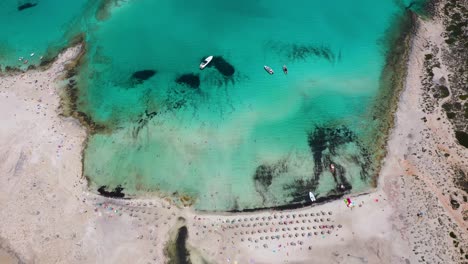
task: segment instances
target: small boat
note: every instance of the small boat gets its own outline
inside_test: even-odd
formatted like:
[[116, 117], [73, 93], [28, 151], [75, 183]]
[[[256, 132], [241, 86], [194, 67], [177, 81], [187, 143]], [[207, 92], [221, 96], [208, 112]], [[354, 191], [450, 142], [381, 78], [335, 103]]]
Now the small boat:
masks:
[[311, 192], [309, 192], [309, 196], [311, 201], [314, 202], [316, 201], [315, 195]]
[[274, 72], [271, 67], [265, 65], [264, 68], [270, 75], [274, 74]]
[[334, 164], [330, 164], [330, 170], [333, 174], [335, 171], [335, 165]]
[[200, 67], [201, 71], [202, 70], [212, 61], [213, 57], [214, 56], [207, 56], [209, 57], [205, 58], [203, 62], [201, 62]]
[[288, 67], [287, 69], [286, 65], [283, 65], [282, 69], [283, 69], [284, 74], [288, 74]]

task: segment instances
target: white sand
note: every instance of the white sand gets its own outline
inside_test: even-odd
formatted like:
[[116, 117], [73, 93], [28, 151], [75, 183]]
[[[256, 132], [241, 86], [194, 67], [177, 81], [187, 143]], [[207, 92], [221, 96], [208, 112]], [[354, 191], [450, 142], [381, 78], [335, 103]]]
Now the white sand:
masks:
[[[468, 152], [456, 144], [448, 122], [440, 110], [425, 115], [421, 109], [421, 77], [427, 40], [442, 46], [442, 26], [425, 20], [422, 24], [413, 44], [407, 81], [396, 115], [396, 126], [390, 137], [387, 157], [380, 176], [378, 188], [373, 193], [352, 198], [358, 206], [351, 210], [341, 200], [300, 210], [230, 215], [198, 214], [187, 208], [178, 208], [161, 199], [153, 198], [127, 201], [107, 199], [88, 192], [85, 180], [81, 178], [81, 152], [86, 132], [76, 121], [59, 116], [60, 110], [56, 79], [60, 76], [64, 65], [78, 53], [78, 47], [67, 50], [50, 69], [0, 78], [0, 217], [0, 250], [0, 262], [16, 256], [25, 263], [165, 263], [164, 247], [180, 216], [184, 219], [189, 233], [188, 246], [191, 250], [193, 263], [199, 263], [196, 258], [203, 258], [211, 263], [416, 263], [423, 257], [429, 263], [454, 263], [460, 256], [448, 233], [454, 230], [462, 244], [467, 242], [467, 226], [460, 211], [468, 209], [466, 203], [458, 210], [453, 210], [450, 205], [449, 194], [455, 190], [451, 179], [455, 167], [467, 170]], [[447, 70], [443, 68], [437, 74], [447, 76]], [[417, 212], [424, 212], [422, 217], [417, 216]], [[450, 153], [449, 158], [444, 157], [443, 153]]]

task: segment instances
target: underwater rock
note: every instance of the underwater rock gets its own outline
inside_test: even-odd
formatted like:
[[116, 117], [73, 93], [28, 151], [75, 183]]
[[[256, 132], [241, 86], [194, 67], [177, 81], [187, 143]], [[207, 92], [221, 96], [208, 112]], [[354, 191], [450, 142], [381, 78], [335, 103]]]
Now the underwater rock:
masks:
[[149, 79], [154, 76], [157, 72], [154, 70], [140, 70], [142, 71], [137, 71], [133, 73], [131, 77], [132, 81], [138, 84], [140, 84], [145, 81]]
[[119, 185], [112, 191], [106, 191], [107, 186], [101, 186], [98, 190], [99, 194], [105, 197], [116, 198], [124, 198], [125, 194], [123, 192], [122, 194], [123, 188]]
[[25, 3], [23, 4], [18, 6], [18, 11], [23, 11], [23, 10], [37, 6], [37, 3]]
[[187, 85], [188, 87], [196, 89], [199, 88], [200, 84], [200, 78], [198, 74], [188, 73], [189, 74], [184, 74], [180, 76], [176, 79], [176, 83], [184, 85]]
[[208, 67], [215, 67], [219, 72], [225, 76], [229, 77], [235, 74], [235, 68], [229, 63], [221, 56], [214, 56], [214, 57], [211, 64], [208, 65]]

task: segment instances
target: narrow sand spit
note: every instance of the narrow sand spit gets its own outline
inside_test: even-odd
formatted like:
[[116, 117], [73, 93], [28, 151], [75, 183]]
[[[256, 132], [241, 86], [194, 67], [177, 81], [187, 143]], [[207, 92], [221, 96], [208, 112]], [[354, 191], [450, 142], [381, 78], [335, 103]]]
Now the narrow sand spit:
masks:
[[[396, 115], [396, 123], [388, 143], [388, 153], [379, 180], [378, 188], [372, 193], [350, 198], [357, 205], [351, 210], [341, 200], [294, 211], [269, 211], [245, 214], [200, 214], [189, 208], [180, 208], [162, 199], [153, 198], [130, 200], [118, 200], [106, 198], [88, 192], [86, 182], [81, 176], [81, 153], [86, 132], [74, 119], [62, 117], [59, 103], [58, 88], [64, 67], [79, 53], [80, 46], [66, 50], [48, 70], [35, 71], [0, 77], [0, 219], [0, 262], [49, 263], [166, 263], [165, 248], [173, 237], [175, 228], [186, 225], [188, 232], [187, 247], [192, 263], [257, 263], [370, 263], [417, 263], [423, 260], [429, 263], [460, 263], [460, 248], [467, 251], [467, 224], [461, 212], [468, 208], [464, 202], [458, 210], [452, 208], [450, 198], [455, 189], [452, 178], [457, 169], [467, 171], [468, 151], [457, 144], [443, 112], [424, 113], [421, 108], [423, 59], [429, 43], [443, 45], [442, 35], [443, 28], [438, 19], [434, 21], [418, 21], [418, 31], [412, 43], [407, 80]], [[448, 75], [446, 69], [442, 68], [439, 74]]]

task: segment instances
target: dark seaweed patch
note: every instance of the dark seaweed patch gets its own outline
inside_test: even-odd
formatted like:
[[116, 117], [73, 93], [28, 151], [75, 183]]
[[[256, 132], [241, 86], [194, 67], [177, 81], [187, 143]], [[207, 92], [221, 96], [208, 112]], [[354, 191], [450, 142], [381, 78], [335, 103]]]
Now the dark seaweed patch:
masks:
[[214, 67], [222, 74], [227, 77], [233, 76], [235, 72], [235, 68], [221, 56], [214, 56], [212, 62], [207, 66], [210, 67]]
[[283, 173], [287, 172], [288, 168], [286, 161], [282, 160], [272, 165], [262, 165], [258, 166], [253, 177], [255, 184], [256, 191], [262, 196], [264, 203], [266, 200], [266, 193], [268, 189], [272, 183], [274, 178]]
[[331, 164], [334, 163], [335, 169], [332, 175], [336, 185], [335, 189], [333, 189], [328, 193], [324, 194], [320, 194], [320, 198], [329, 197], [339, 197], [353, 188], [345, 176], [347, 171], [344, 166], [332, 161], [332, 157], [336, 155], [339, 147], [345, 144], [352, 142], [357, 145], [360, 150], [359, 156], [355, 155], [350, 158], [361, 167], [361, 178], [365, 181], [368, 177], [368, 170], [370, 166], [370, 159], [367, 150], [357, 141], [357, 137], [351, 130], [344, 126], [338, 127], [316, 127], [313, 131], [308, 134], [308, 144], [311, 151], [314, 162], [314, 168], [313, 175], [308, 179], [296, 179], [292, 184], [288, 184], [283, 187], [285, 191], [289, 192], [292, 198], [292, 204], [303, 204], [309, 200], [308, 193], [316, 189], [324, 169], [329, 170]]
[[140, 70], [142, 71], [137, 71], [132, 74], [131, 79], [133, 83], [140, 84], [154, 76], [157, 72], [154, 70]]
[[176, 83], [188, 86], [189, 87], [196, 89], [199, 88], [200, 84], [200, 78], [198, 74], [188, 73], [189, 74], [184, 74], [180, 76], [176, 79]]
[[37, 6], [37, 3], [25, 3], [18, 6], [18, 11], [23, 11], [23, 10], [31, 8]]
[[106, 190], [107, 186], [101, 186], [98, 190], [99, 194], [103, 196], [113, 198], [124, 198], [125, 194], [121, 191], [125, 190], [119, 185], [112, 191], [108, 191]]
[[138, 121], [136, 127], [133, 128], [132, 134], [133, 138], [136, 138], [143, 127], [147, 125], [149, 120], [150, 120], [158, 114], [156, 111], [150, 112], [146, 109], [144, 113], [140, 119]]
[[308, 44], [300, 44], [277, 42], [269, 42], [267, 45], [274, 51], [280, 55], [286, 57], [286, 59], [290, 61], [305, 60], [310, 56], [321, 57], [329, 61], [330, 62], [334, 62], [336, 57], [329, 47], [324, 46], [320, 46]]
[[349, 129], [344, 126], [338, 128], [316, 127], [315, 130], [308, 135], [308, 144], [313, 156], [315, 164], [314, 175], [317, 181], [323, 169], [322, 162], [323, 153], [327, 148], [332, 155], [336, 155], [336, 150], [338, 146], [354, 141], [355, 141], [356, 137]]

